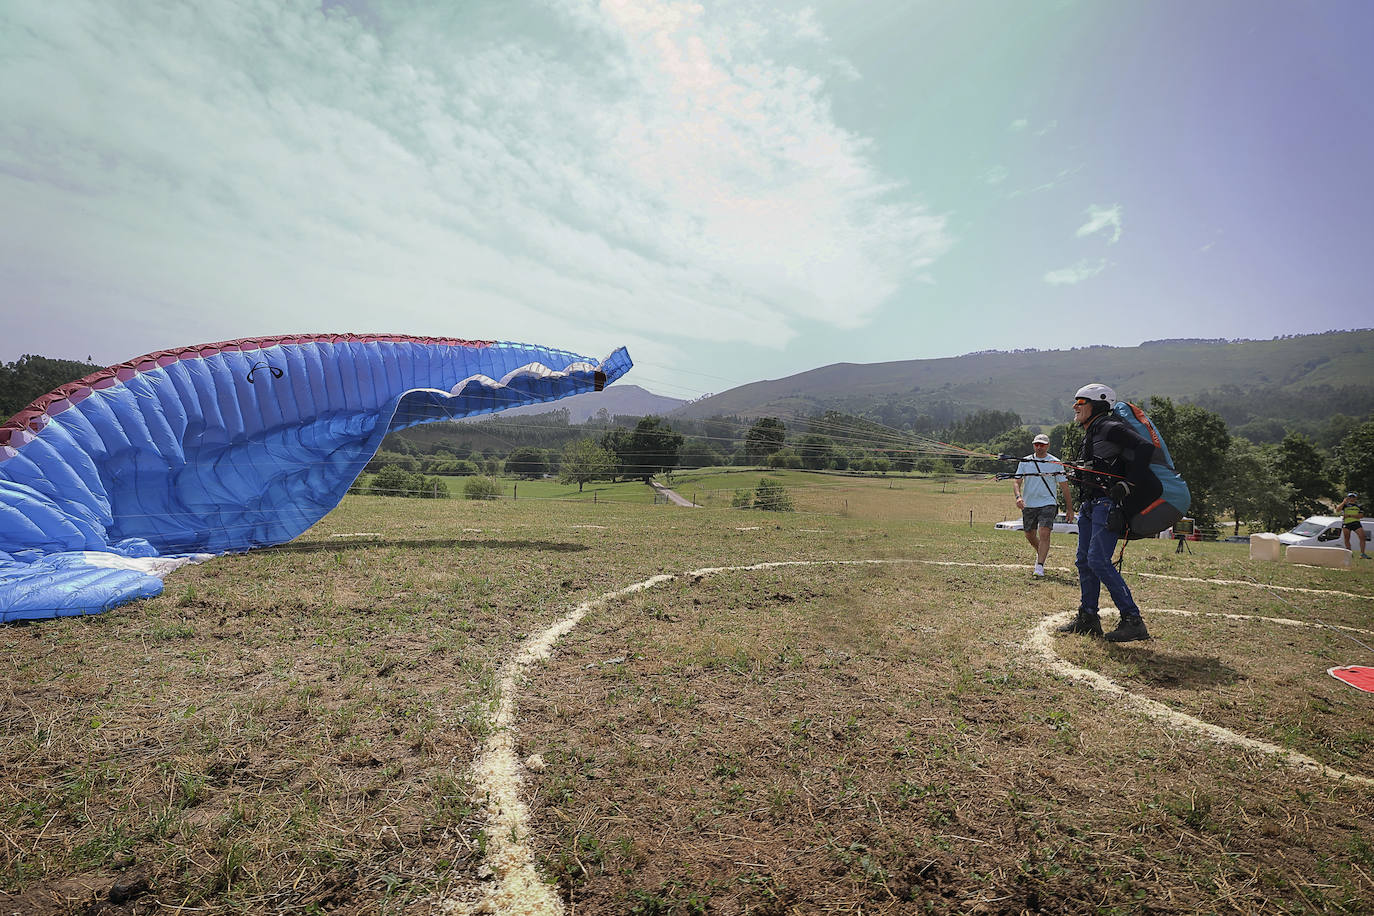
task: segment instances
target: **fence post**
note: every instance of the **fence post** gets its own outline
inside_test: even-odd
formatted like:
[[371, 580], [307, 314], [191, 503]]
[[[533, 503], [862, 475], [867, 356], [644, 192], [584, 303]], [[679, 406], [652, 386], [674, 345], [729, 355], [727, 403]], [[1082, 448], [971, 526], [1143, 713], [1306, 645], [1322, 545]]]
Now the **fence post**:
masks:
[[513, 501], [518, 499], [518, 482], [513, 484]]

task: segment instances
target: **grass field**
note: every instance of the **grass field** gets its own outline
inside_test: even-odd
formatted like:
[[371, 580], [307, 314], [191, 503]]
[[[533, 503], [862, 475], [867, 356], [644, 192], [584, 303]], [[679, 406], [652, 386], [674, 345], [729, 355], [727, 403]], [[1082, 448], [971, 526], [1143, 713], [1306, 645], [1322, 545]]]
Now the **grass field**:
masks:
[[[574, 484], [564, 484], [552, 479], [521, 479], [503, 476], [495, 478], [501, 490], [500, 499], [514, 500], [529, 499], [652, 504], [656, 501], [654, 491], [639, 480], [621, 481], [611, 483], [600, 481], [585, 485], [581, 490]], [[465, 484], [474, 478], [470, 476], [441, 476], [440, 480], [447, 486], [451, 498], [463, 500]], [[364, 491], [373, 475], [361, 475], [354, 490]]]
[[[1041, 622], [1078, 606], [1072, 536], [1057, 536], [1046, 580], [1031, 580], [1023, 536], [991, 527], [1014, 513], [1005, 484], [782, 474], [800, 511], [777, 514], [716, 509], [761, 473], [675, 475], [674, 486], [708, 508], [548, 498], [484, 502], [351, 498], [297, 542], [177, 571], [161, 597], [94, 616], [5, 627], [0, 758], [0, 913], [344, 913], [519, 912], [509, 896], [522, 854], [565, 913], [1361, 913], [1374, 911], [1374, 703], [1326, 674], [1331, 665], [1374, 663], [1374, 562], [1338, 571], [1249, 561], [1245, 545], [1134, 542], [1124, 568], [1155, 639], [1121, 647], [1079, 637], [1051, 637], [1049, 658], [1034, 642]], [[505, 737], [523, 765], [517, 805], [503, 799], [474, 764]], [[545, 660], [512, 669], [518, 647], [581, 607], [585, 612]], [[1334, 775], [1179, 724], [1172, 712], [1308, 756]], [[1051, 668], [1056, 662], [1107, 676], [1127, 693], [1109, 694]], [[515, 671], [511, 727], [493, 733], [505, 679]], [[597, 598], [656, 577], [651, 587], [598, 602]]]

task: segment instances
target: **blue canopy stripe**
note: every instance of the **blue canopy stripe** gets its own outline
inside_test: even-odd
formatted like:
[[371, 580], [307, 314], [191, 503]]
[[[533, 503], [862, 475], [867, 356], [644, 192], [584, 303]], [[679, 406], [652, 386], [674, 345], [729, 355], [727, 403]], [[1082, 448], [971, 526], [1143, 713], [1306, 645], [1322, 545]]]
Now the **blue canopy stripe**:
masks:
[[156, 353], [104, 370], [43, 396], [0, 428], [0, 621], [92, 613], [161, 591], [161, 578], [137, 568], [107, 568], [94, 554], [139, 558], [225, 553], [290, 541], [335, 507], [389, 432], [427, 422], [464, 417], [601, 389], [633, 366], [623, 347], [600, 363], [567, 351], [514, 343], [380, 335], [309, 335], [232, 341]]

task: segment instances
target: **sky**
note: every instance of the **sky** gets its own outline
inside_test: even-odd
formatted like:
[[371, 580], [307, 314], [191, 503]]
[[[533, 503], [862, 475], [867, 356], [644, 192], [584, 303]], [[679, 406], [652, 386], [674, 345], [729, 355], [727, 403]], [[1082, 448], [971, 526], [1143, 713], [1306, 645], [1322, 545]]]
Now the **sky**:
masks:
[[981, 350], [1136, 344], [1161, 337], [1252, 338], [1370, 326], [1374, 156], [1374, 4], [1364, 0], [1043, 0], [815, 0], [808, 2], [633, 0], [200, 0], [4, 0], [0, 15], [0, 361], [28, 353], [111, 364], [160, 349], [236, 338], [316, 332], [397, 333], [539, 343], [601, 358], [623, 344], [637, 363], [625, 381], [684, 399], [834, 363], [948, 357]]

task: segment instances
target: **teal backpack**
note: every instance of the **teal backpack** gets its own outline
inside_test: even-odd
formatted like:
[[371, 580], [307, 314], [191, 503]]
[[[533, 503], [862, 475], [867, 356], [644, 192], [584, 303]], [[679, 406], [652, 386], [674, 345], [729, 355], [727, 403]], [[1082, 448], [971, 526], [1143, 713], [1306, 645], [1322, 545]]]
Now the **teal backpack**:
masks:
[[1191, 495], [1187, 484], [1174, 468], [1172, 458], [1164, 441], [1141, 407], [1119, 399], [1111, 409], [1111, 414], [1143, 438], [1152, 442], [1156, 448], [1147, 473], [1140, 479], [1131, 479], [1132, 491], [1121, 507], [1126, 519], [1126, 538], [1131, 539], [1153, 537], [1171, 527], [1187, 514], [1191, 501]]

